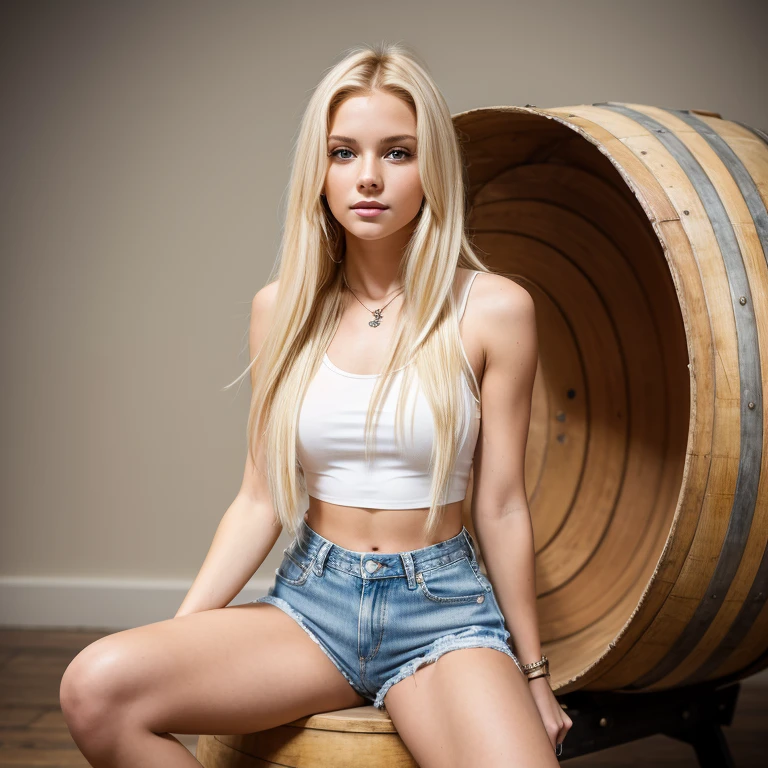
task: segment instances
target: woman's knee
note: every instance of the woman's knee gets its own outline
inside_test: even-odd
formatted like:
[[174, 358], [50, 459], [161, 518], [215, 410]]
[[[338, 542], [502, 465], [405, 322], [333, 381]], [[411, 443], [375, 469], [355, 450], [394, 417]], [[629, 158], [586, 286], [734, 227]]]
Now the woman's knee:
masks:
[[116, 723], [121, 710], [128, 707], [136, 693], [131, 687], [124, 651], [119, 643], [109, 642], [109, 636], [100, 639], [83, 649], [70, 663], [63, 674], [60, 684], [60, 707], [70, 730], [83, 733], [104, 729], [108, 723]]

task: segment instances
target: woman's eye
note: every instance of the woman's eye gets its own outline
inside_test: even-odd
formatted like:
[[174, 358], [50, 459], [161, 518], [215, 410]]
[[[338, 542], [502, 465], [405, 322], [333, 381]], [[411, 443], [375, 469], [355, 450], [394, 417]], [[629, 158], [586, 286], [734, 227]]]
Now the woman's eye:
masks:
[[[409, 157], [411, 157], [411, 153], [406, 150], [402, 149], [394, 149], [389, 151], [388, 156], [394, 153], [399, 153], [405, 157], [395, 158], [396, 160], [401, 162]], [[352, 154], [351, 150], [344, 148], [338, 148], [330, 153], [330, 156], [337, 157], [342, 160], [351, 159], [348, 157], [342, 157], [339, 153], [348, 153]]]

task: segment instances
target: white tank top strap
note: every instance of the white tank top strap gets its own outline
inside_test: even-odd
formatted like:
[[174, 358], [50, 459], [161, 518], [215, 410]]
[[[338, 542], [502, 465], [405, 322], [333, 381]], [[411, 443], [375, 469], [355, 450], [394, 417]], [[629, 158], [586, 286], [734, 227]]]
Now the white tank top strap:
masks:
[[458, 318], [461, 320], [465, 311], [468, 298], [471, 287], [475, 279], [480, 272], [478, 271], [473, 271], [470, 276], [466, 279], [462, 294], [461, 300], [458, 309]]
[[[470, 290], [475, 279], [480, 272], [476, 270], [466, 279], [458, 309], [458, 321], [460, 323], [465, 311], [469, 295]], [[476, 389], [479, 393], [480, 389], [473, 369], [468, 357], [462, 340], [460, 339], [461, 350], [469, 368]], [[472, 395], [478, 407], [480, 402], [472, 391]]]

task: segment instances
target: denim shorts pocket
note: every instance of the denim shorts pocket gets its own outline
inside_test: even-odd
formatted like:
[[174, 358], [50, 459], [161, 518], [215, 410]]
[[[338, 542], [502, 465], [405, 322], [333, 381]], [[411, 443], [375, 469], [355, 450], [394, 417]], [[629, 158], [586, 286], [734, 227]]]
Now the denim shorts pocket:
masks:
[[284, 556], [282, 561], [276, 571], [276, 576], [284, 582], [294, 586], [299, 586], [305, 583], [311, 570], [311, 567], [314, 561], [314, 557], [308, 557], [292, 545], [284, 550]]
[[467, 603], [476, 601], [488, 591], [485, 585], [480, 580], [468, 558], [465, 556], [449, 564], [422, 571], [416, 575], [416, 580], [419, 584], [424, 595], [430, 600], [440, 603]]

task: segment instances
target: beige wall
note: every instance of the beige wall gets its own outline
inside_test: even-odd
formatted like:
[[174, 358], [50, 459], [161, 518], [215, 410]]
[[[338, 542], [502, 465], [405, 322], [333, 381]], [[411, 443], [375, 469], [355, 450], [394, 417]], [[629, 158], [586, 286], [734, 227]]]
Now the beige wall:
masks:
[[[237, 392], [220, 389], [246, 367], [248, 315], [253, 294], [266, 283], [275, 262], [290, 155], [300, 115], [312, 88], [345, 48], [363, 42], [403, 40], [424, 56], [454, 113], [477, 106], [535, 104], [542, 107], [614, 100], [710, 111], [768, 129], [765, 93], [767, 2], [641, 2], [389, 2], [383, 5], [334, 2], [102, 2], [5, 2], [2, 54], [2, 280], [2, 429], [0, 565], [0, 623], [124, 626], [171, 617], [203, 560], [220, 517], [238, 491], [245, 454], [248, 382]], [[265, 592], [285, 541], [285, 534], [239, 600]]]

